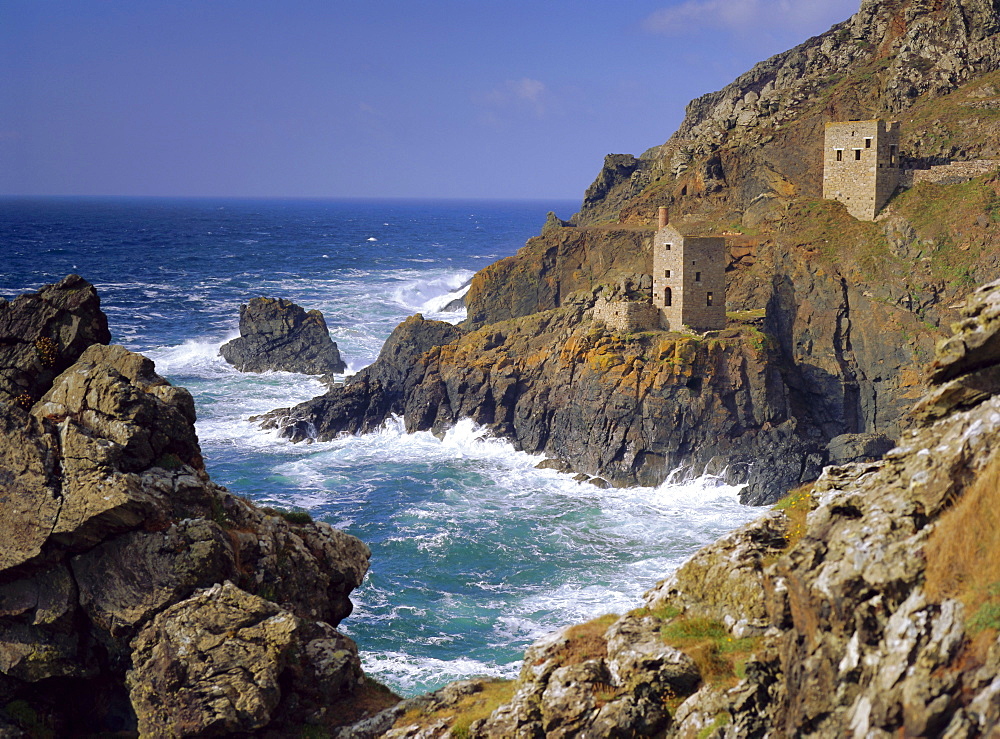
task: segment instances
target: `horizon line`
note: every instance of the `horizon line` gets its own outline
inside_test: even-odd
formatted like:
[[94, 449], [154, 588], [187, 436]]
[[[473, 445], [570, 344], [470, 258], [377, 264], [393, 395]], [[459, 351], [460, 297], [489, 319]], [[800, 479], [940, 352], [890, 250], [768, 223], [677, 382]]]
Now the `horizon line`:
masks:
[[523, 197], [501, 196], [353, 196], [293, 195], [119, 195], [97, 194], [20, 194], [0, 193], [0, 200], [171, 200], [204, 201], [213, 200], [250, 201], [290, 201], [357, 202], [386, 201], [407, 202], [578, 202], [580, 197]]

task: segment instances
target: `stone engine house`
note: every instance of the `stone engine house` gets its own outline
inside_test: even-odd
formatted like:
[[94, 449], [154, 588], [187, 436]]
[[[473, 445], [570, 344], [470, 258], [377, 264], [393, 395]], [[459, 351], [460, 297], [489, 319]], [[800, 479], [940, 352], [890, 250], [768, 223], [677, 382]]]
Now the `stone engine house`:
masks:
[[825, 129], [823, 189], [823, 198], [837, 200], [845, 204], [849, 213], [859, 220], [871, 221], [890, 198], [900, 182], [899, 123], [876, 119], [841, 122], [827, 122]]
[[683, 325], [701, 331], [722, 329], [726, 327], [725, 288], [726, 245], [724, 237], [704, 236], [685, 236], [670, 224], [667, 209], [660, 207], [658, 225], [653, 244], [653, 305], [660, 310], [663, 327], [669, 330], [679, 330]]

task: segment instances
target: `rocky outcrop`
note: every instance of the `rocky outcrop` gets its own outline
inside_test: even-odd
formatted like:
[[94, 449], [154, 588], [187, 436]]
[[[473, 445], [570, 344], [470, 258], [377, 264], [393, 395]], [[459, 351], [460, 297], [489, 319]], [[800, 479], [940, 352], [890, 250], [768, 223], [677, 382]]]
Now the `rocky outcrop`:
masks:
[[285, 723], [322, 723], [324, 708], [352, 694], [363, 678], [354, 643], [325, 622], [305, 621], [272, 602], [246, 592], [227, 582], [201, 591], [159, 613], [133, 642], [133, 667], [128, 674], [130, 694], [139, 719], [138, 728], [141, 736], [198, 736], [256, 732], [274, 723], [274, 716], [285, 716]]
[[259, 297], [240, 307], [240, 336], [223, 345], [219, 352], [227, 362], [244, 372], [285, 371], [316, 375], [324, 375], [344, 372], [346, 367], [336, 344], [332, 340], [321, 312], [317, 310], [307, 311], [288, 300]]
[[[734, 312], [759, 311], [759, 329], [775, 344], [769, 360], [777, 364], [790, 412], [802, 429], [812, 429], [824, 438], [824, 444], [837, 435], [866, 433], [898, 438], [904, 412], [923, 391], [922, 367], [940, 333], [928, 318], [940, 322], [953, 316], [942, 304], [945, 299], [957, 297], [955, 287], [917, 283], [919, 270], [893, 270], [908, 276], [909, 284], [894, 283], [893, 278], [863, 272], [854, 261], [856, 251], [877, 249], [878, 227], [851, 230], [853, 218], [835, 213], [829, 226], [817, 234], [815, 219], [787, 219], [787, 232], [766, 241], [756, 239], [752, 248], [753, 260], [743, 259], [751, 249], [731, 246], [727, 274], [727, 306]], [[652, 264], [648, 229], [562, 228], [532, 239], [519, 253], [476, 273], [469, 296], [469, 327], [477, 328], [569, 304], [592, 306], [598, 293], [616, 293], [626, 300], [647, 298]], [[831, 251], [842, 262], [817, 258], [817, 248]], [[823, 237], [835, 234], [848, 243], [841, 250]], [[997, 266], [981, 269], [983, 277], [996, 277]], [[899, 337], [898, 341], [884, 341], [886, 330]], [[888, 253], [883, 260], [890, 264], [896, 260]]]
[[[448, 322], [424, 320], [419, 313], [398, 325], [384, 345], [376, 362], [348, 379], [343, 387], [332, 388], [328, 393], [291, 409], [283, 408], [250, 420], [262, 421], [265, 428], [282, 428], [282, 435], [295, 441], [314, 439], [328, 440], [342, 433], [364, 433], [376, 430], [392, 415], [413, 416], [412, 392], [421, 379], [412, 371], [425, 353], [459, 338], [463, 331]], [[415, 423], [413, 430], [425, 427]]]
[[[31, 401], [0, 388], [0, 533], [5, 543], [0, 552], [0, 705], [20, 708], [0, 711], [0, 725], [13, 734], [43, 730], [65, 735], [139, 728], [145, 735], [190, 735], [330, 722], [325, 711], [357, 687], [361, 677], [355, 648], [334, 627], [352, 611], [348, 593], [362, 582], [370, 553], [359, 540], [317, 522], [291, 523], [276, 512], [262, 510], [208, 480], [194, 429], [195, 412], [191, 395], [155, 374], [152, 361], [121, 348], [92, 342], [107, 339], [106, 324], [91, 286], [75, 276], [0, 306], [7, 339], [0, 347], [0, 365], [12, 384], [41, 396]], [[37, 352], [38, 331], [50, 340]], [[18, 338], [18, 326], [31, 330]]]
[[[996, 586], [977, 586], [979, 571], [991, 566], [1000, 542], [984, 512], [995, 507], [1000, 468], [995, 451], [1000, 432], [1000, 285], [999, 281], [976, 292], [967, 303], [954, 337], [943, 344], [932, 367], [933, 389], [914, 409], [918, 423], [883, 460], [827, 468], [816, 483], [797, 492], [790, 503], [707, 547], [646, 595], [647, 607], [621, 617], [608, 617], [546, 637], [529, 649], [512, 699], [469, 728], [473, 737], [539, 736], [562, 733], [583, 736], [763, 737], [768, 736], [994, 736], [1000, 723], [997, 682], [1000, 671], [1000, 626]], [[745, 650], [740, 669], [721, 676], [712, 672], [722, 654]], [[981, 561], [946, 559], [971, 539]], [[654, 703], [637, 712], [626, 707], [651, 697]], [[426, 736], [444, 736], [448, 721]]]
[[[330, 439], [343, 432], [357, 433], [377, 429], [392, 413], [403, 417], [407, 431], [428, 430], [441, 434], [460, 418], [470, 418], [525, 450], [569, 462], [574, 469], [621, 484], [656, 484], [684, 465], [694, 475], [706, 470], [749, 484], [745, 499], [758, 502], [819, 473], [826, 441], [819, 430], [802, 427], [790, 413], [780, 369], [766, 337], [750, 329], [733, 329], [710, 339], [659, 332], [624, 337], [595, 324], [582, 305], [573, 305], [508, 322], [501, 322], [461, 336], [454, 327], [413, 317], [397, 328], [377, 362], [341, 387], [293, 408], [273, 411], [263, 421], [291, 438]], [[411, 339], [431, 335], [430, 344]], [[400, 343], [413, 351], [396, 351]]]
[[108, 344], [111, 338], [106, 318], [100, 310], [100, 301], [94, 288], [78, 275], [70, 275], [57, 284], [43, 287], [39, 292], [22, 295], [11, 301], [0, 299], [0, 398], [14, 401], [24, 406], [36, 402], [54, 378], [72, 364], [83, 350], [94, 343]]
[[[517, 254], [490, 265], [474, 275], [466, 300], [469, 314], [464, 326], [474, 328], [563, 306], [569, 302], [592, 301], [594, 290], [606, 286], [622, 287], [624, 291], [638, 293], [644, 276], [650, 276], [652, 260], [652, 228], [597, 228], [577, 229], [553, 224], [538, 237], [531, 239]], [[646, 296], [651, 285], [646, 286]]]

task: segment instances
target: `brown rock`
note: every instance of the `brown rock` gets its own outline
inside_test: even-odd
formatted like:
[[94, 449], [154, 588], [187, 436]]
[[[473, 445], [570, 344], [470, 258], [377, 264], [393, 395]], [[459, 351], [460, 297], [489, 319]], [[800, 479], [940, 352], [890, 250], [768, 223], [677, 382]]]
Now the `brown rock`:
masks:
[[138, 716], [140, 734], [152, 736], [193, 736], [256, 731], [271, 723], [283, 697], [284, 681], [307, 678], [321, 681], [311, 688], [330, 691], [334, 696], [352, 691], [362, 678], [353, 642], [332, 632], [322, 639], [311, 639], [301, 620], [274, 604], [244, 592], [227, 582], [202, 592], [163, 611], [140, 633], [133, 645], [133, 667], [127, 676], [131, 697]]

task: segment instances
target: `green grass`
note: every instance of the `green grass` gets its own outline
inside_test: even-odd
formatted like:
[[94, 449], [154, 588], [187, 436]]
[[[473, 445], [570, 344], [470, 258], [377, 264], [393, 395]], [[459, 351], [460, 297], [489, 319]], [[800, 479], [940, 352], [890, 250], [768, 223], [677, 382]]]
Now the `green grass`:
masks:
[[761, 637], [735, 638], [722, 622], [710, 618], [679, 616], [661, 626], [660, 636], [663, 641], [689, 655], [696, 662], [704, 682], [714, 686], [733, 686], [743, 676], [745, 663], [760, 643]]

